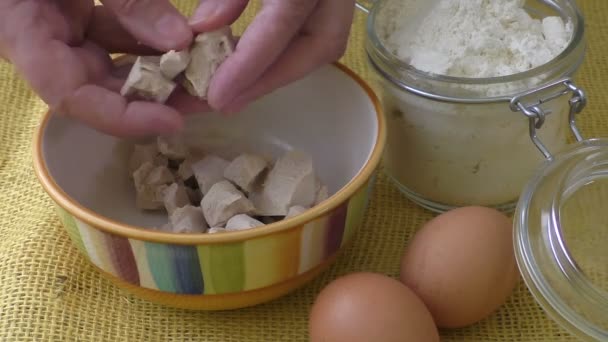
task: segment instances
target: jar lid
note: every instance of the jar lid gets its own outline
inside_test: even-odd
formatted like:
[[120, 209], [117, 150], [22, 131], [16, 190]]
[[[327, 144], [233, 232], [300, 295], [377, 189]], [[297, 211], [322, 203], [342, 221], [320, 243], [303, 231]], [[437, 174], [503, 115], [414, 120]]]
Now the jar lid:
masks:
[[593, 139], [580, 141], [570, 146], [567, 150], [548, 159], [532, 178], [520, 197], [514, 220], [514, 239], [517, 261], [525, 283], [537, 301], [552, 318], [578, 337], [587, 340], [608, 340], [608, 139]]

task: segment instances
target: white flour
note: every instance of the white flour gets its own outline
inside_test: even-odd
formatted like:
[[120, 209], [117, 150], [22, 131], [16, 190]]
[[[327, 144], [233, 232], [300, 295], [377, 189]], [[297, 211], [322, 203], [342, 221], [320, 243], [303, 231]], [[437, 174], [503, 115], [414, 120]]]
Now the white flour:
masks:
[[407, 23], [398, 24], [388, 35], [387, 44], [400, 59], [407, 61], [419, 70], [443, 75], [474, 78], [504, 76], [519, 73], [547, 63], [561, 53], [566, 47], [571, 39], [573, 28], [570, 22], [566, 23], [559, 17], [548, 17], [541, 20], [532, 18], [523, 8], [523, 0], [440, 0], [420, 22], [413, 32]]

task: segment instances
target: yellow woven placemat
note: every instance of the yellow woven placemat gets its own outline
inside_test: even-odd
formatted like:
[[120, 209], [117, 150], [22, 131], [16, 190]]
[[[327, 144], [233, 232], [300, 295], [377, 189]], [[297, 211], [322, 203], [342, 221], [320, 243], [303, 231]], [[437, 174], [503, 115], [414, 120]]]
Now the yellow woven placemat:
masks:
[[[376, 271], [394, 276], [398, 274], [399, 258], [409, 238], [422, 223], [431, 218], [431, 214], [415, 206], [405, 199], [389, 184], [384, 176], [379, 177], [365, 223], [355, 242], [330, 270], [306, 287], [277, 301], [256, 307], [230, 312], [191, 312], [158, 306], [128, 296], [99, 275], [73, 247], [55, 215], [51, 202], [38, 184], [32, 170], [31, 137], [45, 106], [18, 77], [10, 65], [0, 64], [0, 341], [303, 341], [307, 341], [307, 317], [309, 308], [319, 290], [336, 276], [354, 271]], [[547, 318], [531, 297], [525, 286], [521, 285], [501, 310], [479, 324], [466, 329], [444, 332], [444, 341], [576, 341]], [[589, 49], [586, 62], [580, 74], [579, 82], [588, 92], [590, 103], [581, 120], [583, 130], [587, 136], [599, 136], [608, 134], [608, 96], [608, 66], [608, 22], [604, 19], [608, 14], [608, 1], [579, 0], [587, 21]], [[369, 74], [364, 57], [364, 15], [357, 13], [347, 54], [342, 60], [366, 79]], [[240, 30], [254, 14], [258, 4], [254, 2], [239, 23]], [[190, 13], [195, 1], [177, 1], [183, 12]]]

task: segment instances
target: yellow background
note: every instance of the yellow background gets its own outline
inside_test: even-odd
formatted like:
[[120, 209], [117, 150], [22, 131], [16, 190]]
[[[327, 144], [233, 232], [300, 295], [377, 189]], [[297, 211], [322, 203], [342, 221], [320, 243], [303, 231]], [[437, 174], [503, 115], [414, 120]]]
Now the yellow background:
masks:
[[[99, 275], [84, 259], [70, 241], [52, 207], [51, 202], [38, 184], [32, 169], [31, 144], [33, 131], [46, 107], [28, 88], [8, 64], [0, 62], [0, 341], [7, 341], [300, 341], [307, 340], [307, 314], [317, 292], [336, 276], [355, 271], [374, 271], [396, 276], [402, 251], [413, 232], [432, 215], [415, 206], [399, 195], [384, 176], [379, 177], [364, 225], [355, 242], [330, 270], [308, 286], [275, 302], [244, 310], [225, 312], [191, 312], [154, 305], [128, 296]], [[543, 314], [524, 286], [520, 285], [502, 309], [486, 320], [469, 328], [443, 333], [444, 341], [576, 341]], [[608, 23], [605, 19], [608, 14], [608, 2], [599, 0], [579, 0], [587, 22], [588, 55], [577, 81], [588, 93], [589, 105], [580, 119], [586, 136], [604, 136], [608, 130], [608, 81]], [[357, 12], [344, 62], [362, 76], [368, 78], [363, 49], [365, 16]], [[239, 22], [239, 32], [254, 14], [258, 4], [254, 3]], [[178, 6], [187, 14], [192, 10], [195, 1], [177, 1]]]

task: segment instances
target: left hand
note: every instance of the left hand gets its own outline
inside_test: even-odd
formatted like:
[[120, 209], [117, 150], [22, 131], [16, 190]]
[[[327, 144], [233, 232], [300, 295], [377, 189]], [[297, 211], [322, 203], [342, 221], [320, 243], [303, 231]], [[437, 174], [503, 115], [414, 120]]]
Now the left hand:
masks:
[[95, 6], [94, 0], [1, 0], [0, 5], [0, 56], [11, 62], [22, 77], [49, 107], [53, 111], [79, 121], [103, 132], [118, 136], [134, 136], [175, 132], [183, 126], [182, 112], [193, 112], [192, 108], [207, 108], [206, 104], [186, 95], [185, 91], [175, 93], [170, 102], [165, 105], [141, 101], [128, 101], [118, 93], [125, 79], [118, 76], [109, 54], [115, 52], [142, 54], [185, 48], [192, 42], [192, 32], [186, 18], [175, 9], [168, 0], [103, 0], [104, 6]]

